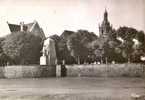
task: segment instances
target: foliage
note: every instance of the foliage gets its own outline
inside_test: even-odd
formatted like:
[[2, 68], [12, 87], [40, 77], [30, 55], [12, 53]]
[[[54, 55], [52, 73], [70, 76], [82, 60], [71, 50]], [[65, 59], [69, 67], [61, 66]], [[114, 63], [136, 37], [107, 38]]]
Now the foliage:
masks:
[[[78, 30], [77, 32], [66, 30], [59, 36], [58, 35], [54, 35], [50, 36], [55, 42], [56, 52], [58, 63], [62, 63], [64, 59], [66, 64], [80, 63], [84, 63], [86, 62], [91, 63], [95, 61], [99, 61], [99, 62], [103, 61], [105, 63], [107, 57], [107, 62], [112, 63], [110, 62], [114, 61], [118, 63], [122, 63], [130, 61], [131, 62], [141, 62], [140, 58], [141, 56], [145, 56], [145, 35], [143, 31], [139, 31], [131, 27], [128, 27], [125, 26], [121, 27], [116, 30], [114, 29], [110, 30], [106, 37], [100, 37], [96, 36], [93, 32], [90, 32], [86, 30]], [[5, 37], [0, 39], [0, 62], [4, 62], [8, 61], [12, 63], [13, 64], [35, 64], [39, 62], [39, 58], [41, 54], [40, 52], [42, 49], [42, 41], [40, 37], [35, 36], [28, 32], [15, 32]], [[133, 41], [135, 38], [138, 42], [138, 45], [135, 45], [134, 41]], [[121, 37], [123, 41], [121, 41], [116, 38]]]
[[63, 59], [64, 60], [66, 64], [71, 64], [75, 63], [73, 57], [72, 58], [68, 50], [67, 45], [67, 41], [70, 36], [76, 32], [65, 30], [64, 31], [60, 36], [60, 40], [57, 44], [58, 48], [57, 52], [58, 50], [58, 62], [61, 63], [62, 63]]
[[[109, 31], [108, 36], [106, 37], [100, 37], [94, 41], [93, 41], [88, 45], [89, 47], [89, 51], [92, 53], [88, 53], [93, 57], [90, 58], [93, 58], [92, 61], [100, 61], [101, 58], [105, 64], [106, 60], [107, 58], [107, 62], [112, 63], [110, 62], [114, 61], [118, 63], [129, 62], [127, 61], [134, 62], [141, 62], [140, 59], [141, 56], [145, 55], [145, 46], [145, 41], [144, 43], [145, 36], [143, 31], [137, 31], [137, 30], [133, 28], [127, 27], [124, 26], [117, 29], [116, 31], [114, 30]], [[135, 39], [139, 41], [139, 44], [137, 45], [136, 46], [133, 40], [134, 39]], [[123, 40], [123, 42], [117, 39], [117, 37], [121, 37]]]
[[97, 37], [94, 33], [86, 31], [87, 30], [78, 30], [76, 33], [70, 36], [67, 42], [67, 47], [72, 57], [74, 57], [75, 61], [78, 63], [83, 63], [87, 60], [89, 52], [88, 45], [89, 43], [96, 39], [97, 39]]
[[64, 30], [64, 31], [60, 36], [61, 39], [65, 41], [73, 34], [75, 33], [75, 32], [67, 30]]
[[7, 64], [7, 60], [9, 60], [8, 56], [5, 54], [2, 48], [3, 44], [3, 41], [6, 39], [2, 37], [1, 39], [0, 37], [0, 66], [5, 66]]
[[[145, 41], [145, 35], [143, 31], [139, 31], [133, 28], [124, 26], [117, 29], [118, 30], [113, 29], [110, 31], [109, 32], [107, 37], [98, 37], [93, 33], [86, 30], [79, 30], [76, 32], [65, 30], [60, 37], [60, 40], [58, 44], [59, 57], [66, 60], [67, 63], [69, 58], [72, 64], [73, 63], [83, 63], [86, 61], [88, 61], [90, 63], [96, 61], [101, 61], [101, 59], [102, 59], [104, 63], [107, 57], [107, 61], [111, 63], [113, 61], [120, 63], [131, 61], [132, 62], [140, 62], [140, 57], [144, 55], [145, 55], [145, 44], [144, 39]], [[135, 46], [133, 39], [135, 39], [139, 41], [139, 45], [137, 46]], [[123, 42], [117, 39], [119, 37], [123, 38]]]
[[7, 55], [11, 60], [12, 61], [8, 61], [12, 64], [36, 64], [40, 61], [39, 60], [41, 54], [40, 51], [42, 48], [41, 42], [41, 38], [34, 35], [29, 32], [14, 32], [16, 33], [11, 33], [11, 34], [7, 36], [3, 42], [3, 47], [2, 47], [5, 54], [7, 54]]
[[56, 55], [59, 60], [60, 58], [59, 59], [60, 56], [58, 44], [60, 42], [61, 38], [57, 35], [56, 34], [49, 37], [55, 41], [55, 43]]
[[[140, 31], [137, 31], [136, 29], [129, 27], [120, 27], [117, 31], [118, 35], [124, 39], [124, 43], [121, 45], [120, 46], [122, 49], [122, 56], [128, 60], [126, 61], [137, 62], [135, 61], [139, 62], [140, 60], [141, 55], [143, 55], [144, 49], [144, 47], [143, 46], [145, 37], [144, 32]], [[139, 41], [139, 43], [136, 47], [138, 48], [134, 48], [135, 42], [134, 44], [133, 39], [135, 39]], [[138, 60], [135, 60], [136, 57]]]

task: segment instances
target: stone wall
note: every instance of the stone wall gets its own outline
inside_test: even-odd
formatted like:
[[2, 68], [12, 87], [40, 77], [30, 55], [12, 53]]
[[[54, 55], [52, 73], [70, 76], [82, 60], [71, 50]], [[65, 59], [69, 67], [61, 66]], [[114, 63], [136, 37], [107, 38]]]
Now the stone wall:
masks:
[[[98, 64], [94, 65], [93, 64], [91, 65], [66, 65], [66, 76], [75, 77], [79, 77], [77, 76], [84, 77], [145, 77], [145, 65], [139, 64], [112, 64], [104, 65], [106, 64], [96, 65]], [[56, 76], [56, 66], [41, 66], [37, 65], [31, 66], [22, 66], [18, 65], [20, 66], [14, 66], [0, 67], [0, 78], [34, 78], [47, 77], [51, 77]]]
[[108, 65], [103, 64], [99, 65], [95, 64], [93, 66], [93, 64], [91, 65], [66, 65], [67, 71], [67, 76], [75, 76], [73, 77], [79, 76], [94, 77], [145, 77], [145, 65], [139, 64], [106, 64]]
[[20, 66], [14, 66], [0, 67], [0, 78], [32, 78], [47, 77], [56, 76], [56, 66], [40, 66], [36, 65], [32, 66], [22, 66], [18, 65]]
[[5, 78], [4, 74], [5, 72], [4, 67], [0, 67], [0, 78]]

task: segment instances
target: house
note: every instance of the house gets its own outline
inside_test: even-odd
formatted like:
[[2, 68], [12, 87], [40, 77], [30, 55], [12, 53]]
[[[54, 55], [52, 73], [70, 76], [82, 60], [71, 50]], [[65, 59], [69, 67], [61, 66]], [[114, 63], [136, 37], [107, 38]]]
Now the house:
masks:
[[10, 31], [12, 34], [16, 32], [21, 32], [19, 31], [24, 32], [29, 32], [35, 35], [36, 36], [38, 36], [42, 38], [43, 39], [45, 39], [45, 35], [42, 28], [40, 27], [37, 21], [32, 21], [34, 22], [25, 24], [24, 22], [20, 22], [20, 24], [12, 24], [8, 22], [7, 23], [9, 27]]

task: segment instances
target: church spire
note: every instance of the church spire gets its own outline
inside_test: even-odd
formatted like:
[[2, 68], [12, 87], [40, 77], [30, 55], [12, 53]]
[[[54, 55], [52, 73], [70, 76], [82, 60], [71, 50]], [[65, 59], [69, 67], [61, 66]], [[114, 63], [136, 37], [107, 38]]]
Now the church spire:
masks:
[[102, 22], [101, 26], [99, 26], [99, 32], [101, 36], [106, 37], [111, 29], [112, 29], [110, 25], [110, 22], [108, 20], [108, 13], [106, 9], [105, 7], [104, 18]]
[[108, 13], [105, 7], [104, 17], [104, 21], [108, 21]]

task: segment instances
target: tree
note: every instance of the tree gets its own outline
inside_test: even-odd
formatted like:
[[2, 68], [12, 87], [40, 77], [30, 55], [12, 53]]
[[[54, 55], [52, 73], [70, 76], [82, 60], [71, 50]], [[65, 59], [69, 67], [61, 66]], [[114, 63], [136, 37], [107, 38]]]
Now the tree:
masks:
[[65, 31], [60, 35], [60, 39], [58, 43], [57, 41], [58, 51], [58, 57], [59, 63], [62, 63], [63, 59], [64, 60], [66, 64], [71, 64], [75, 63], [73, 57], [71, 56], [69, 51], [68, 50], [67, 45], [67, 41], [70, 36], [75, 33], [75, 32], [67, 30], [63, 30]]
[[116, 32], [118, 36], [119, 36], [126, 40], [129, 40], [135, 37], [138, 32], [137, 30], [131, 27], [128, 27], [125, 26], [118, 28]]
[[61, 38], [57, 35], [56, 34], [49, 37], [55, 41], [55, 46], [57, 59], [58, 60], [62, 59], [60, 57], [60, 56], [58, 44], [60, 42]]
[[5, 66], [6, 65], [8, 60], [9, 60], [8, 56], [5, 54], [2, 48], [3, 44], [3, 41], [6, 39], [3, 37], [1, 38], [0, 39], [0, 66]]
[[67, 47], [72, 57], [74, 57], [75, 61], [78, 63], [84, 63], [87, 59], [89, 55], [89, 49], [88, 47], [89, 43], [98, 38], [94, 33], [90, 32], [89, 32], [86, 30], [78, 30], [78, 31], [70, 36], [67, 41]]
[[2, 47], [5, 54], [7, 54], [7, 55], [11, 60], [11, 64], [37, 64], [39, 63], [39, 59], [41, 55], [40, 50], [41, 52], [42, 47], [42, 43], [41, 45], [42, 39], [39, 37], [34, 35], [29, 32], [14, 32], [16, 33], [11, 33], [11, 34], [7, 36], [3, 42], [3, 47]]
[[[82, 60], [84, 58], [84, 56], [86, 56], [88, 54], [85, 52], [86, 51], [86, 48], [80, 43], [80, 40], [79, 37], [76, 36], [76, 35], [71, 36], [70, 39], [67, 41], [67, 47], [68, 47], [68, 49], [70, 51], [71, 56], [73, 56], [75, 58], [76, 62], [78, 62], [80, 64], [80, 60]], [[86, 54], [86, 55], [85, 54]]]
[[[127, 27], [123, 26], [125, 27], [121, 27], [118, 29], [117, 30], [118, 37], [119, 35], [124, 41], [124, 42], [120, 44], [120, 47], [122, 51], [122, 55], [127, 61], [136, 62], [137, 60], [137, 63], [141, 55], [143, 55], [144, 49], [144, 44], [145, 36], [143, 31], [139, 31], [135, 29], [130, 27]], [[134, 43], [133, 39], [137, 39], [135, 40], [139, 41], [139, 46], [138, 44], [137, 48], [134, 48], [135, 43]]]
[[60, 36], [61, 39], [65, 41], [73, 34], [76, 33], [74, 31], [64, 30], [64, 31]]

